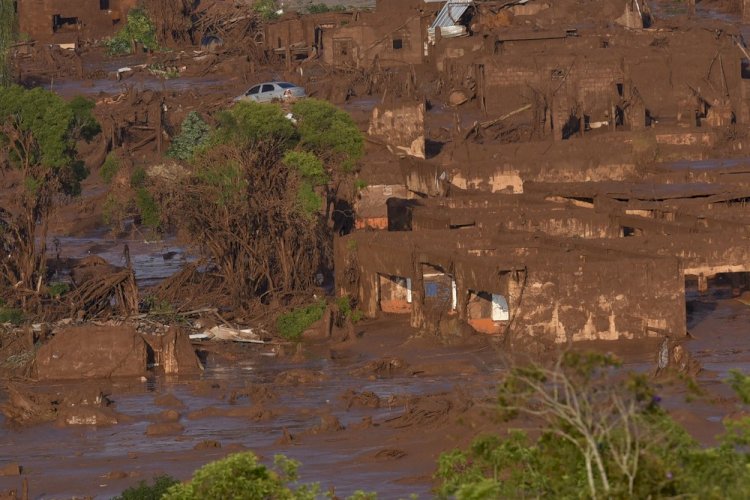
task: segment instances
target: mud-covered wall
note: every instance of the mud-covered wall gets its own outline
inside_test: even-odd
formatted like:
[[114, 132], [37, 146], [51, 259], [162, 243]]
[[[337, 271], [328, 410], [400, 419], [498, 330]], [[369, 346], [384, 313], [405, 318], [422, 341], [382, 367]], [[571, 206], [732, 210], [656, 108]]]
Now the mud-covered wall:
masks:
[[572, 260], [563, 255], [555, 255], [555, 265], [530, 265], [521, 301], [511, 333], [515, 342], [524, 342], [531, 339], [542, 341], [552, 339], [559, 343], [571, 341], [632, 339], [665, 334], [679, 336], [686, 332], [684, 282], [677, 259], [619, 258], [615, 260], [592, 259], [580, 256]]
[[[335, 246], [337, 291], [355, 296], [366, 315], [375, 317], [380, 309], [381, 276], [407, 278], [411, 286], [411, 323], [413, 327], [446, 335], [454, 334], [456, 322], [467, 324], [470, 298], [478, 292], [500, 295], [507, 301], [510, 321], [496, 325], [498, 330], [509, 334], [514, 342], [556, 343], [581, 340], [636, 338], [666, 334], [682, 335], [685, 330], [684, 281], [680, 264], [676, 258], [655, 258], [621, 254], [614, 250], [586, 249], [556, 241], [546, 243], [520, 235], [500, 239], [472, 230], [455, 230], [396, 233], [356, 233], [337, 239]], [[429, 289], [426, 285], [426, 270], [441, 273], [455, 286], [455, 308], [448, 301], [439, 303], [429, 300]]]
[[360, 12], [355, 21], [332, 31], [324, 41], [326, 45], [322, 59], [327, 64], [339, 67], [369, 67], [376, 61], [383, 66], [416, 65], [421, 63], [423, 59], [425, 33], [423, 23], [424, 14], [420, 9], [421, 3], [412, 1], [403, 2], [390, 0], [384, 0], [377, 3], [375, 13]]
[[[616, 33], [605, 39], [590, 36], [587, 41], [599, 41], [597, 48], [588, 43], [551, 39], [507, 42], [493, 55], [477, 59], [480, 89], [479, 94], [483, 95], [488, 114], [497, 115], [507, 113], [532, 100], [535, 92], [546, 96], [548, 109], [559, 115], [572, 110], [586, 115], [593, 121], [612, 121], [612, 109], [618, 106], [641, 104], [650, 115], [661, 121], [677, 122], [678, 118], [688, 124], [692, 118], [685, 108], [698, 109], [700, 99], [712, 106], [727, 99], [732, 111], [739, 117], [744, 109], [740, 67], [741, 55], [729, 35], [713, 34], [705, 30], [689, 30], [676, 33]], [[625, 125], [640, 126], [641, 117], [625, 116], [632, 122]], [[566, 122], [568, 116], [560, 116], [558, 126]], [[570, 43], [575, 43], [577, 49], [569, 50]]]
[[137, 5], [137, 0], [18, 0], [19, 31], [33, 39], [43, 42], [72, 43], [80, 39], [98, 39], [113, 35], [124, 23], [128, 11]]

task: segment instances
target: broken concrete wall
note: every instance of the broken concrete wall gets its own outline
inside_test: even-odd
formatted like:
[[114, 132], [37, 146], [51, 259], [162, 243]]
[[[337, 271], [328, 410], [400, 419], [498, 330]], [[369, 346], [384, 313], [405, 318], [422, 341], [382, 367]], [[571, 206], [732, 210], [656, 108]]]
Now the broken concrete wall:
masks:
[[127, 14], [129, 10], [137, 5], [137, 0], [19, 0], [18, 5], [18, 12], [19, 32], [41, 42], [50, 43], [75, 43], [80, 40], [95, 40], [111, 36], [125, 24]]
[[373, 110], [368, 130], [368, 134], [375, 139], [383, 142], [391, 153], [401, 156], [408, 156], [425, 159], [425, 117], [426, 107], [424, 101], [419, 103], [394, 105], [383, 104], [376, 106]]

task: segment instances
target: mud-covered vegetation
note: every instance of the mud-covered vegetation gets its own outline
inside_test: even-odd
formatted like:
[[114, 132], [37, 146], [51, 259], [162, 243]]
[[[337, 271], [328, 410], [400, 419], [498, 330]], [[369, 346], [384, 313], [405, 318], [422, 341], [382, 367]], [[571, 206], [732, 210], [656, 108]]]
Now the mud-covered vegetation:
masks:
[[78, 101], [70, 105], [56, 95], [40, 88], [27, 90], [17, 85], [0, 89], [0, 165], [5, 175], [15, 175], [18, 179], [12, 205], [3, 207], [1, 219], [3, 256], [0, 260], [0, 280], [6, 299], [27, 307], [40, 297], [47, 280], [46, 271], [46, 239], [49, 217], [53, 208], [68, 197], [80, 194], [80, 182], [89, 174], [82, 162], [77, 158], [75, 140], [93, 135], [97, 128], [90, 113], [91, 108]]
[[[295, 104], [292, 108], [296, 123], [289, 119], [279, 106], [272, 104], [240, 103], [217, 116], [218, 127], [209, 133], [207, 124], [196, 115], [188, 115], [170, 154], [190, 162], [189, 174], [176, 183], [151, 182], [149, 189], [159, 207], [161, 224], [184, 231], [200, 244], [201, 253], [220, 279], [221, 295], [228, 297], [235, 308], [250, 307], [255, 303], [285, 302], [313, 287], [317, 274], [331, 266], [332, 223], [329, 223], [333, 205], [341, 193], [340, 186], [351, 180], [363, 150], [363, 137], [349, 116], [328, 103], [311, 99]], [[157, 218], [139, 206], [142, 220], [153, 227]], [[144, 187], [136, 192], [138, 199], [146, 198]]]

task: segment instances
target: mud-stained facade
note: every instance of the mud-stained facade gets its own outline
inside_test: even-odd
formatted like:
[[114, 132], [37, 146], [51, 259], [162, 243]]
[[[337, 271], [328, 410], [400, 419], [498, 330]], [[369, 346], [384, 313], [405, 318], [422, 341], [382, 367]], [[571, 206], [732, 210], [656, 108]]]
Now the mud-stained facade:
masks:
[[426, 45], [426, 29], [437, 8], [434, 4], [425, 3], [420, 0], [378, 0], [374, 12], [359, 12], [351, 22], [335, 30], [324, 32], [323, 43], [326, 48], [322, 53], [322, 62], [335, 67], [366, 68], [376, 64], [388, 67], [421, 64], [424, 58]]
[[125, 22], [128, 10], [138, 5], [138, 0], [17, 0], [19, 32], [35, 40], [46, 43], [70, 44], [85, 40], [96, 40], [113, 35]]
[[330, 32], [344, 25], [351, 23], [354, 16], [354, 13], [338, 12], [329, 12], [317, 14], [302, 15], [296, 14], [287, 14], [277, 21], [271, 22], [265, 26], [264, 39], [264, 44], [266, 51], [279, 57], [295, 60], [302, 60], [320, 55], [329, 48], [325, 43], [326, 39], [330, 40]]
[[656, 259], [614, 251], [602, 252], [599, 248], [573, 244], [566, 240], [520, 233], [494, 233], [477, 230], [430, 230], [426, 231], [378, 233], [361, 232], [339, 239], [336, 245], [336, 263], [357, 279], [338, 281], [339, 293], [348, 293], [359, 298], [360, 306], [367, 315], [375, 316], [379, 311], [410, 314], [412, 326], [445, 337], [462, 334], [468, 328], [484, 333], [509, 336], [509, 342], [521, 344], [643, 338], [685, 331], [684, 284], [677, 259], [668, 257]]

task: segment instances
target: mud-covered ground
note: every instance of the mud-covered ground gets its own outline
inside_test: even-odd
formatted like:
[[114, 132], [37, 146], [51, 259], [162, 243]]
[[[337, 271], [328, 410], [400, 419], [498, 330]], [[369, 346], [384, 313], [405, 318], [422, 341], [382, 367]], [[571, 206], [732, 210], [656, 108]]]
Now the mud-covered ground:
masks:
[[[384, 498], [404, 498], [413, 492], [429, 498], [437, 459], [442, 451], [467, 444], [480, 432], [499, 432], [521, 422], [500, 423], [493, 414], [493, 388], [511, 356], [497, 340], [480, 335], [461, 345], [443, 345], [431, 337], [422, 337], [408, 326], [408, 316], [385, 315], [355, 325], [355, 338], [344, 343], [306, 342], [299, 352], [282, 352], [278, 345], [223, 344], [207, 343], [198, 346], [207, 367], [202, 376], [182, 377], [149, 376], [145, 379], [25, 384], [27, 391], [70, 393], [91, 389], [109, 394], [119, 423], [106, 426], [37, 425], [17, 428], [0, 416], [0, 464], [18, 463], [24, 475], [0, 477], [0, 491], [19, 488], [26, 477], [33, 498], [109, 497], [136, 483], [164, 473], [186, 480], [197, 467], [234, 451], [252, 449], [270, 463], [275, 453], [283, 453], [302, 462], [302, 481], [317, 481], [343, 495], [359, 489], [376, 491]], [[732, 297], [730, 286], [714, 281], [707, 295], [687, 289], [688, 351], [703, 367], [697, 378], [703, 394], [690, 394], [681, 383], [664, 383], [659, 392], [666, 407], [700, 441], [710, 445], [722, 428], [721, 419], [736, 412], [736, 400], [723, 380], [731, 368], [750, 368], [750, 306]], [[139, 286], [144, 288], [172, 274], [193, 257], [171, 234], [157, 238], [129, 227], [121, 235], [102, 225], [101, 206], [106, 189], [95, 171], [84, 185], [83, 200], [63, 209], [52, 222], [49, 249], [66, 259], [98, 254], [114, 265], [122, 265], [124, 247], [127, 243]], [[138, 71], [119, 80], [106, 76], [119, 68], [145, 63], [144, 57], [106, 60], [95, 54], [84, 66], [85, 73], [101, 72], [100, 78], [28, 79], [68, 97], [83, 94], [103, 102], [134, 91], [156, 91], [171, 95], [169, 105], [198, 109], [207, 102], [225, 103], [254, 82], [287, 77], [282, 68], [249, 72], [219, 70], [206, 75], [162, 80]], [[610, 351], [624, 358], [626, 369], [653, 372], [659, 341], [649, 341], [587, 343], [575, 347]], [[427, 116], [427, 132], [450, 128], [454, 123], [453, 111], [436, 102]], [[724, 2], [699, 2], [698, 14], [700, 18], [737, 19]], [[364, 125], [379, 96], [352, 99], [344, 107]], [[460, 116], [464, 129], [477, 119], [468, 110]], [[669, 2], [656, 2], [658, 14], [669, 15]], [[148, 162], [150, 153], [134, 152], [135, 160]], [[8, 395], [0, 392], [0, 405]]]
[[[110, 426], [55, 426], [50, 423], [21, 429], [3, 424], [0, 434], [0, 461], [21, 464], [33, 498], [64, 498], [88, 495], [105, 498], [154, 475], [169, 474], [185, 480], [199, 466], [234, 451], [250, 449], [267, 459], [280, 452], [301, 461], [303, 481], [320, 481], [325, 488], [333, 487], [342, 495], [358, 489], [378, 491], [383, 498], [399, 498], [414, 493], [429, 497], [436, 461], [441, 451], [465, 445], [480, 432], [501, 432], [504, 428], [526, 425], [521, 422], [501, 423], [492, 416], [493, 388], [508, 359], [501, 346], [481, 337], [467, 345], [441, 346], [429, 339], [416, 337], [405, 316], [387, 316], [357, 324], [355, 340], [340, 344], [307, 343], [301, 353], [279, 357], [274, 346], [205, 345], [207, 371], [200, 377], [191, 377], [33, 385], [30, 390], [71, 392], [92, 386], [110, 395], [120, 423]], [[695, 396], [678, 383], [664, 384], [659, 393], [668, 409], [699, 440], [709, 445], [721, 430], [721, 419], [735, 410], [736, 401], [722, 380], [730, 368], [742, 368], [750, 362], [749, 307], [731, 296], [731, 290], [716, 282], [708, 295], [688, 291], [691, 340], [684, 344], [705, 369], [697, 377], [704, 394]], [[623, 358], [626, 370], [653, 371], [657, 341], [590, 344], [579, 346], [614, 352]], [[0, 489], [20, 488], [21, 477], [2, 477]]]

